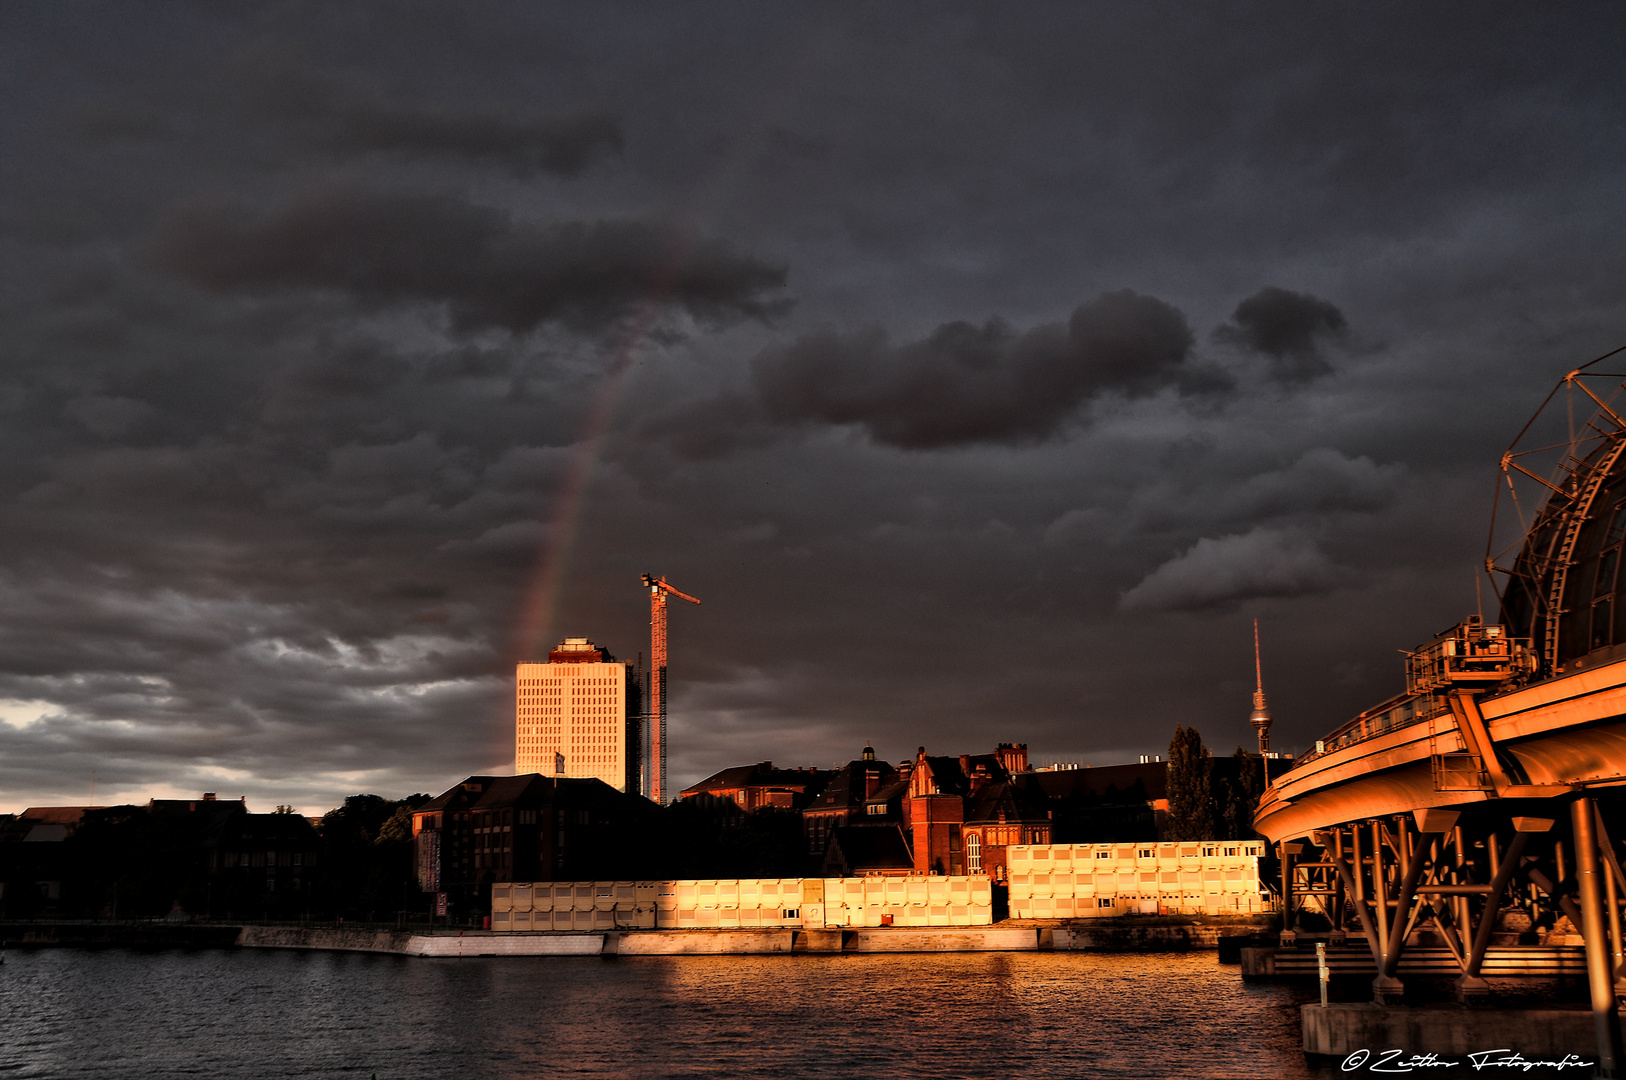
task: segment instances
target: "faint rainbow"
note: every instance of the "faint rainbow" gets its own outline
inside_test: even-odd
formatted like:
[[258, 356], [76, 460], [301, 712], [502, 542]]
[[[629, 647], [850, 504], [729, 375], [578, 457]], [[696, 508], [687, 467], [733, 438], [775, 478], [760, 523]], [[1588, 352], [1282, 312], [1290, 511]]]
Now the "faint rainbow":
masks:
[[[549, 532], [521, 603], [513, 648], [516, 662], [538, 657], [538, 645], [547, 637], [556, 613], [590, 484], [614, 415], [627, 384], [634, 355], [672, 291], [677, 275], [700, 237], [699, 221], [711, 220], [743, 181], [753, 146], [743, 139], [721, 164], [691, 208], [688, 227], [678, 229], [670, 256], [651, 278], [646, 296], [612, 351], [612, 359], [575, 448]], [[753, 98], [755, 122], [743, 124], [744, 130], [766, 133], [773, 129], [770, 120], [784, 112], [801, 87], [818, 84], [807, 64], [837, 43], [838, 32], [833, 24], [821, 24], [804, 38], [779, 69], [779, 82]]]
[[592, 475], [601, 457], [611, 423], [629, 380], [633, 357], [647, 336], [694, 244], [696, 233], [688, 228], [677, 235], [671, 254], [652, 276], [646, 295], [611, 349], [611, 359], [572, 453], [551, 524], [522, 600], [512, 649], [516, 663], [539, 658], [539, 646], [547, 639], [559, 606], [562, 588], [580, 526]]

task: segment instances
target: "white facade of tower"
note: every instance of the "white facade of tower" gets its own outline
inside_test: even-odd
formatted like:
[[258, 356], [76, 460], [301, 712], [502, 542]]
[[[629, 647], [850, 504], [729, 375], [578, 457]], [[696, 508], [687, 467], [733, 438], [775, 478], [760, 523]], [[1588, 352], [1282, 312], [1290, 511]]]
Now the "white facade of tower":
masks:
[[[575, 778], [597, 778], [622, 791], [638, 791], [637, 719], [629, 715], [631, 671], [626, 664], [607, 659], [603, 661], [520, 663], [516, 672], [516, 772]], [[575, 651], [594, 655], [601, 651], [586, 639], [567, 639], [551, 655], [554, 659]]]

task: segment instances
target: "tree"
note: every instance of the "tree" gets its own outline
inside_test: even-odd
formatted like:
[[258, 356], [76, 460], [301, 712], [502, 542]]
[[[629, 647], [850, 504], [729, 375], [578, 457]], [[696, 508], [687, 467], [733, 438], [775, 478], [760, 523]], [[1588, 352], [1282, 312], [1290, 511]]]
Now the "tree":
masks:
[[1219, 803], [1222, 808], [1222, 839], [1253, 840], [1257, 835], [1253, 827], [1253, 819], [1263, 788], [1262, 772], [1259, 758], [1239, 747], [1234, 756], [1236, 764], [1235, 776], [1225, 778], [1220, 785]]
[[1170, 743], [1166, 777], [1168, 812], [1165, 840], [1205, 840], [1214, 838], [1215, 801], [1212, 790], [1212, 765], [1208, 751], [1196, 729], [1178, 726]]

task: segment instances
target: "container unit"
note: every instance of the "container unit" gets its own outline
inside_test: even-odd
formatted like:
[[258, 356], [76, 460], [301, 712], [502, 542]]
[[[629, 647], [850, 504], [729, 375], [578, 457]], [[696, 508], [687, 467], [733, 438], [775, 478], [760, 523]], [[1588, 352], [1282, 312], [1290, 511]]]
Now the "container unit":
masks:
[[579, 882], [497, 883], [492, 886], [492, 929], [505, 932], [566, 931], [600, 931], [616, 929], [734, 929], [779, 928], [984, 926], [992, 923], [991, 883], [986, 876], [910, 876], [854, 878], [726, 879], [645, 882]]
[[498, 931], [596, 931], [655, 927], [658, 883], [626, 881], [497, 883], [492, 886], [492, 929]]
[[1013, 918], [1084, 918], [1130, 914], [1250, 914], [1270, 910], [1259, 876], [1259, 861], [1264, 853], [1263, 841], [1206, 841], [1126, 844], [1024, 845], [1010, 847], [1010, 911]]
[[657, 882], [655, 926], [662, 928], [709, 928], [728, 929], [803, 926], [803, 879], [718, 879]]
[[825, 925], [845, 927], [910, 927], [990, 925], [992, 921], [991, 881], [985, 876], [913, 876], [824, 879]]

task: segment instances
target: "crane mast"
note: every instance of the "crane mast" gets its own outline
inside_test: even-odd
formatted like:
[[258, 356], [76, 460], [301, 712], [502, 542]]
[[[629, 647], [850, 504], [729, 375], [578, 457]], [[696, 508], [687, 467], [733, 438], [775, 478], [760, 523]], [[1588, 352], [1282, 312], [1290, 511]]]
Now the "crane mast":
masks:
[[695, 604], [702, 602], [670, 586], [663, 577], [656, 578], [646, 574], [641, 579], [650, 592], [651, 604], [651, 657], [648, 714], [650, 737], [650, 748], [647, 776], [647, 795], [656, 805], [663, 804], [666, 794], [667, 732], [667, 596], [671, 595]]

